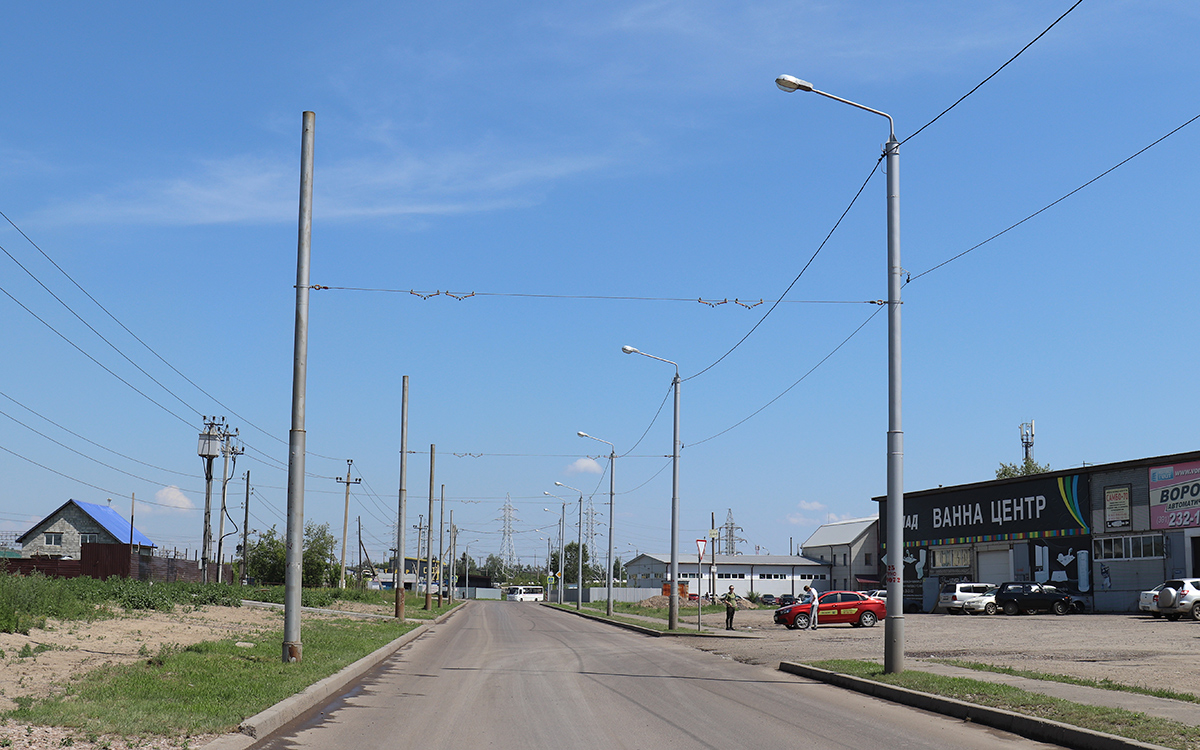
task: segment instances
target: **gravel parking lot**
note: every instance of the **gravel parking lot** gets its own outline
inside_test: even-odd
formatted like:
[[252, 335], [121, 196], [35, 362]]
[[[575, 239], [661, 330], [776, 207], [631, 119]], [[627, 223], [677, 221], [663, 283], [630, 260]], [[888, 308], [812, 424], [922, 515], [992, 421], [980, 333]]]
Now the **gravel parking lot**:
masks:
[[[1120, 683], [1200, 695], [1200, 622], [1185, 620], [1173, 622], [1131, 614], [1110, 614], [990, 616], [983, 615], [913, 614], [905, 616], [905, 667], [918, 670], [921, 659], [953, 659]], [[736, 629], [762, 638], [693, 640], [692, 645], [746, 662], [776, 667], [780, 661], [812, 662], [827, 659], [864, 659], [883, 662], [885, 623], [869, 628], [854, 628], [848, 625], [829, 625], [814, 631], [794, 631], [772, 624], [773, 609], [739, 610], [735, 622]], [[704, 624], [715, 629], [724, 628], [724, 615], [705, 616]], [[680, 619], [689, 622], [684, 612]]]

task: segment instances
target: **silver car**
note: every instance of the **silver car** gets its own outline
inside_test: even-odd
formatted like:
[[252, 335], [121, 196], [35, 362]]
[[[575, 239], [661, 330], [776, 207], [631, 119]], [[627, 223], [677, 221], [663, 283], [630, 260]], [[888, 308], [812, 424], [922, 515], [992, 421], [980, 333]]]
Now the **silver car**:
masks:
[[1167, 580], [1155, 597], [1155, 608], [1167, 619], [1173, 621], [1179, 620], [1184, 614], [1189, 615], [1194, 620], [1200, 621], [1200, 579], [1194, 578]]
[[962, 609], [966, 614], [975, 615], [982, 613], [988, 615], [994, 615], [997, 611], [997, 607], [995, 597], [999, 587], [992, 587], [983, 593], [977, 596], [968, 599], [962, 603]]

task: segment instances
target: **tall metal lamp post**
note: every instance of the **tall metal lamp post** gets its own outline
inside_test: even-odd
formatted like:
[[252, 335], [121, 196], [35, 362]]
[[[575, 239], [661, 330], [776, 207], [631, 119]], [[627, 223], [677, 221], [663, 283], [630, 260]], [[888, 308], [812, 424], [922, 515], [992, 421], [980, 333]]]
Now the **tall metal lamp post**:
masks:
[[673, 465], [672, 484], [670, 549], [670, 577], [668, 626], [670, 630], [678, 629], [679, 602], [678, 591], [679, 569], [678, 546], [679, 506], [678, 498], [680, 439], [680, 380], [678, 363], [642, 352], [634, 347], [626, 345], [622, 347], [622, 352], [628, 354], [637, 354], [670, 364], [675, 367], [675, 374], [672, 382], [674, 393], [674, 420], [672, 461]]
[[885, 673], [900, 673], [904, 667], [903, 558], [903, 433], [901, 425], [901, 306], [902, 269], [900, 264], [899, 201], [899, 143], [896, 139], [892, 117], [885, 113], [816, 89], [809, 82], [787, 75], [781, 75], [776, 80], [777, 87], [786, 92], [804, 91], [815, 93], [887, 118], [889, 122], [889, 138], [884, 147], [886, 162], [888, 306], [888, 396], [886, 551], [886, 576], [888, 596], [887, 616], [885, 622]]
[[582, 534], [583, 530], [583, 491], [556, 481], [555, 485], [574, 491], [579, 493], [579, 531], [577, 545], [577, 595], [576, 610], [581, 610], [583, 592], [583, 538]]
[[610, 488], [608, 550], [606, 566], [607, 593], [606, 604], [606, 615], [613, 616], [613, 529], [615, 485], [615, 447], [612, 443], [579, 431], [577, 435], [584, 438], [589, 438], [609, 445], [611, 450], [609, 471], [610, 477]]
[[[543, 491], [545, 495], [559, 499], [562, 504], [562, 512], [559, 530], [560, 557], [558, 563], [558, 576], [556, 584], [557, 594], [557, 604], [563, 604], [563, 593], [562, 589], [563, 581], [563, 570], [565, 555], [565, 509], [567, 501], [556, 495], [547, 491]], [[544, 508], [545, 511], [551, 512], [549, 508]]]

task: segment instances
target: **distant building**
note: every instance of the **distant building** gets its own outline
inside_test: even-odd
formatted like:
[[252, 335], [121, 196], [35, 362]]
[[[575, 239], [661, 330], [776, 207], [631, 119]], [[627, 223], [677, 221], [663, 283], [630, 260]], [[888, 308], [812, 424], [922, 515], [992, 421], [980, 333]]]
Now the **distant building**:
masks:
[[[717, 595], [724, 594], [732, 584], [736, 594], [743, 597], [752, 592], [779, 595], [785, 594], [800, 595], [805, 585], [814, 585], [821, 591], [830, 590], [829, 572], [831, 564], [804, 556], [774, 555], [706, 555], [701, 568], [697, 571], [697, 555], [682, 553], [678, 555], [680, 583], [688, 583], [688, 594], [707, 594], [715, 588]], [[669, 578], [670, 554], [641, 554], [626, 564], [628, 587], [660, 589]]]
[[82, 543], [117, 544], [131, 544], [151, 548], [156, 546], [150, 539], [134, 528], [111, 507], [73, 500], [69, 500], [15, 540], [21, 547], [21, 556], [26, 558], [39, 557], [54, 559], [80, 559]]
[[828, 523], [821, 526], [801, 545], [802, 552], [806, 557], [830, 563], [830, 588], [840, 590], [860, 590], [881, 588], [879, 573], [879, 543], [878, 532], [879, 522], [876, 516]]

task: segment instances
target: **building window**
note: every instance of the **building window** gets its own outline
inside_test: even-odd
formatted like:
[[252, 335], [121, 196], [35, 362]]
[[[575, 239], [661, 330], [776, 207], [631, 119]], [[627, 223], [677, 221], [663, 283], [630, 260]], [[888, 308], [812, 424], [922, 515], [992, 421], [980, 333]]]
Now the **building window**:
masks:
[[47, 532], [45, 535], [45, 546], [62, 546], [63, 535], [61, 532]]
[[1165, 554], [1163, 536], [1159, 534], [1149, 535], [1098, 538], [1093, 540], [1093, 558], [1099, 560], [1146, 559], [1164, 558]]
[[932, 567], [937, 568], [965, 568], [970, 567], [971, 562], [970, 557], [970, 550], [967, 548], [953, 548], [949, 549], [934, 549]]
[[80, 538], [81, 544], [92, 543], [99, 543], [99, 533], [81, 533]]
[[872, 565], [872, 553], [864, 553], [864, 565], [868, 566]]

